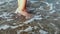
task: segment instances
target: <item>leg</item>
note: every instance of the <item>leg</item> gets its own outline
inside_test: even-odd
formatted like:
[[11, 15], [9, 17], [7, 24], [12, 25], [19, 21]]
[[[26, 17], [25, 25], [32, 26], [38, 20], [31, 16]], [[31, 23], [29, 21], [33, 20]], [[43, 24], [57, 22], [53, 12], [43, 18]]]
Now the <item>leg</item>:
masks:
[[18, 7], [20, 11], [24, 11], [26, 8], [26, 6], [27, 0], [18, 0]]
[[27, 13], [26, 5], [27, 1], [28, 0], [18, 0], [18, 7], [20, 14], [26, 17], [26, 18], [30, 18], [31, 16], [31, 14]]

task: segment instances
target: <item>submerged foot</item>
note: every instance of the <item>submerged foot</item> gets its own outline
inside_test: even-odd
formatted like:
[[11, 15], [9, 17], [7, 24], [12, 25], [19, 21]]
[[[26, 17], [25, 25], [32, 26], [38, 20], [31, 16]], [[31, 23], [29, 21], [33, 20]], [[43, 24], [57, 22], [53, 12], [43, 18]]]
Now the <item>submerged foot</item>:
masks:
[[21, 15], [25, 17], [25, 19], [29, 19], [32, 18], [33, 15], [29, 13], [25, 10], [24, 11], [20, 11], [17, 9], [18, 10], [14, 13], [17, 13], [20, 17]]

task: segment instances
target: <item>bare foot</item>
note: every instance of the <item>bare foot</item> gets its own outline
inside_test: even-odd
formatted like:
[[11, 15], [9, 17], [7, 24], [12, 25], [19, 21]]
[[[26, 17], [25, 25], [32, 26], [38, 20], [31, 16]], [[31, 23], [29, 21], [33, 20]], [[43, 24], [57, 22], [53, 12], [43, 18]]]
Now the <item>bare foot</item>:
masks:
[[25, 11], [21, 11], [20, 14], [24, 16], [25, 16], [26, 19], [30, 19], [32, 16], [32, 14], [29, 14], [29, 13]]
[[32, 18], [32, 14], [28, 13], [25, 9], [24, 11], [20, 11], [16, 12], [20, 15], [22, 15], [27, 19], [28, 19]]

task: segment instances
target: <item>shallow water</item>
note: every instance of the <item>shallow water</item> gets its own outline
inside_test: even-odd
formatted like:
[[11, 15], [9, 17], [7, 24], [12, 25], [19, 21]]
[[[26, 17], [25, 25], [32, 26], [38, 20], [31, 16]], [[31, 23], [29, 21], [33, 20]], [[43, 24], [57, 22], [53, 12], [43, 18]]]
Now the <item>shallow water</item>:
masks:
[[[28, 10], [34, 14], [34, 17], [30, 19], [26, 20], [25, 17], [21, 16], [20, 17], [16, 15], [18, 14], [13, 13], [16, 11], [17, 7], [17, 0], [8, 0], [10, 1], [6, 0], [5, 2], [2, 0], [0, 0], [1, 1], [0, 4], [0, 34], [60, 34], [60, 0], [53, 0], [55, 1], [51, 0], [28, 0], [27, 6]], [[17, 16], [17, 17], [16, 18], [16, 16]]]

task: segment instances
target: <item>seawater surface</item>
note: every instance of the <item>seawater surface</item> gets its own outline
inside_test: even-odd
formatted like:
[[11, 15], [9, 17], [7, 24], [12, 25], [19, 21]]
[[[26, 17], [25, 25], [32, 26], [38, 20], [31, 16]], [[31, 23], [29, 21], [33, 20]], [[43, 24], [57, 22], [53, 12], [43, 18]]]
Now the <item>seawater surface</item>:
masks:
[[15, 14], [16, 9], [17, 11], [17, 0], [0, 0], [0, 34], [60, 34], [60, 0], [28, 0], [27, 3], [27, 7], [28, 11], [32, 12], [34, 15], [32, 18], [27, 20], [22, 16], [18, 17], [20, 16], [17, 16], [17, 14]]

